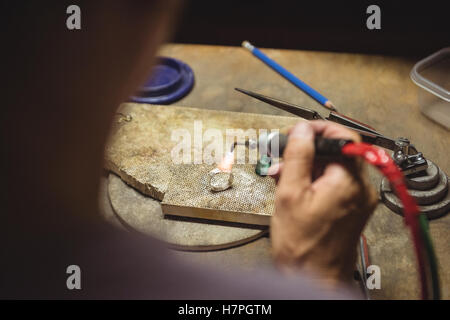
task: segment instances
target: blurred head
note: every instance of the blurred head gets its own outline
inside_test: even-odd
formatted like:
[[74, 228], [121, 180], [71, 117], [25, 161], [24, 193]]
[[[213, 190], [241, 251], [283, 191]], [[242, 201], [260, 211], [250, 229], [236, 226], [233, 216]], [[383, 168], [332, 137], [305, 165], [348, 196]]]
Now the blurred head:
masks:
[[55, 1], [50, 6], [39, 2], [2, 3], [2, 9], [6, 16], [7, 43], [5, 80], [1, 121], [3, 158], [6, 177], [4, 193], [7, 217], [6, 225], [20, 227], [24, 233], [46, 230], [55, 224], [64, 223], [72, 218], [84, 221], [97, 219], [96, 214], [98, 182], [103, 162], [103, 151], [110, 123], [116, 109], [143, 81], [149, 72], [159, 45], [166, 39], [172, 28], [177, 5], [174, 1], [122, 1], [76, 1], [81, 10], [81, 30], [68, 30], [66, 25], [68, 1]]

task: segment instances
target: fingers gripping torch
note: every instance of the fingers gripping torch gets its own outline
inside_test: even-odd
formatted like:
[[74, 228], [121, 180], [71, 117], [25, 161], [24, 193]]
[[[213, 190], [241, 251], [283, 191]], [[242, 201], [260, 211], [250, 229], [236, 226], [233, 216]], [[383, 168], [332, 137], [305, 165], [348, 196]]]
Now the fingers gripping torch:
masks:
[[[318, 136], [314, 140], [315, 154], [316, 158], [341, 159], [358, 157], [363, 159], [368, 163], [376, 167], [389, 181], [395, 192], [403, 204], [403, 212], [405, 224], [410, 228], [411, 233], [416, 255], [421, 286], [422, 299], [430, 299], [428, 298], [440, 299], [440, 293], [436, 259], [428, 231], [428, 220], [420, 211], [415, 201], [408, 192], [402, 172], [386, 151], [367, 143], [356, 143], [351, 140], [343, 139], [331, 139]], [[283, 154], [288, 142], [288, 136], [276, 132], [266, 135], [261, 135], [259, 139], [259, 146], [267, 149], [267, 157], [277, 157]]]

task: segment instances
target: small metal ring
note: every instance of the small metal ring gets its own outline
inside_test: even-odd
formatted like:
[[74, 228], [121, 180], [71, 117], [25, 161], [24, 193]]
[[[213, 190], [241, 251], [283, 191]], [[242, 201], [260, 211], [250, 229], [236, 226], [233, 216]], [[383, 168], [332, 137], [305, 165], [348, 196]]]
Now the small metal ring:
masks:
[[[208, 173], [208, 184], [209, 186], [212, 191], [223, 191], [231, 187], [233, 182], [233, 176], [232, 172], [224, 171], [220, 170], [219, 168], [215, 168]], [[228, 174], [228, 179], [225, 183], [217, 185], [218, 184], [212, 184], [212, 180], [215, 175], [220, 174], [220, 173], [227, 174]]]

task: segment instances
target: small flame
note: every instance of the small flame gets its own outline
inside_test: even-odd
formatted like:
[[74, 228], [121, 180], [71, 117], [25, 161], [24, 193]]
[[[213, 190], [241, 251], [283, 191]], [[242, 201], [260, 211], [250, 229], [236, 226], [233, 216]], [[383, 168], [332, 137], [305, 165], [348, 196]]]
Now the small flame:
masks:
[[232, 152], [228, 152], [224, 157], [218, 166], [218, 168], [222, 171], [226, 172], [230, 172], [232, 171], [232, 167], [234, 163], [234, 155]]

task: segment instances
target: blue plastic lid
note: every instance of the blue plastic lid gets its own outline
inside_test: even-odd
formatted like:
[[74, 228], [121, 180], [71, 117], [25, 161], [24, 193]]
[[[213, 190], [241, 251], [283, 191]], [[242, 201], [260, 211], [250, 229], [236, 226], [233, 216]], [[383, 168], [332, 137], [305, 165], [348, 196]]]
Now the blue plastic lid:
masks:
[[173, 58], [163, 57], [159, 57], [156, 65], [153, 67], [151, 75], [135, 95], [130, 98], [132, 102], [155, 104], [169, 104], [178, 100], [185, 96], [192, 88], [194, 84], [194, 75], [192, 70], [188, 65], [181, 61]]

